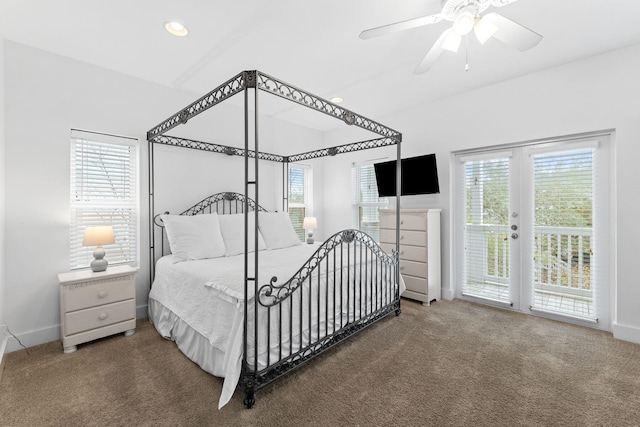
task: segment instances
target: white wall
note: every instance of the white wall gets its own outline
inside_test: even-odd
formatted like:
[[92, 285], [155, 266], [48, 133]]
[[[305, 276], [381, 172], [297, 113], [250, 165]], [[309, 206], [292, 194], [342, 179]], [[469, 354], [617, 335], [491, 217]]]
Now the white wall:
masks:
[[[106, 132], [139, 138], [141, 147], [141, 225], [140, 268], [136, 282], [138, 317], [145, 316], [148, 290], [148, 223], [146, 143], [146, 131], [202, 95], [185, 93], [7, 41], [5, 45], [6, 156], [6, 204], [5, 233], [7, 249], [5, 256], [5, 321], [26, 346], [30, 346], [59, 339], [58, 273], [69, 270], [69, 140], [71, 128]], [[157, 213], [167, 209], [174, 211], [188, 207], [173, 201], [170, 197], [183, 197], [193, 204], [208, 185], [214, 191], [227, 188], [226, 176], [238, 170], [227, 165], [228, 157], [211, 154], [216, 159], [208, 163], [196, 151], [175, 149], [163, 159], [161, 152], [156, 173], [156, 191], [170, 179], [181, 180], [174, 195], [158, 195], [162, 203], [156, 203]], [[236, 115], [238, 107], [219, 105], [211, 111], [190, 120], [183, 135], [179, 129], [173, 129], [172, 134], [235, 146], [243, 127], [233, 126], [236, 120], [242, 120], [242, 113]], [[318, 132], [265, 119], [261, 124], [261, 140], [264, 133], [263, 149], [289, 143], [282, 140], [281, 135], [293, 135], [300, 139], [321, 142], [323, 137]], [[281, 209], [277, 193], [281, 189], [279, 181], [275, 186], [263, 185], [268, 205]], [[268, 165], [261, 169], [266, 173], [277, 174]], [[17, 343], [10, 341], [9, 352], [18, 349]]]
[[[617, 286], [613, 296], [614, 304], [613, 333], [619, 338], [640, 342], [640, 277], [636, 269], [636, 246], [640, 238], [640, 200], [637, 189], [640, 178], [640, 63], [640, 44], [609, 53], [423, 105], [376, 120], [403, 133], [403, 157], [435, 152], [438, 160], [441, 195], [402, 197], [402, 207], [423, 206], [442, 209], [442, 253], [443, 295], [453, 298], [454, 292], [450, 275], [450, 248], [451, 228], [449, 159], [452, 151], [612, 128], [616, 128], [615, 139], [616, 154], [614, 172], [617, 183], [617, 204], [614, 208], [617, 212]], [[346, 178], [346, 164], [344, 176], [332, 173], [325, 176], [325, 188], [333, 188], [331, 209], [333, 214], [326, 227], [335, 229], [348, 225], [349, 189], [338, 184]], [[348, 131], [340, 130], [326, 137], [341, 136]], [[428, 84], [428, 76], [411, 84]], [[338, 160], [347, 163], [353, 160], [345, 157]]]
[[[5, 251], [5, 196], [5, 140], [5, 102], [4, 79], [4, 41], [0, 36], [0, 325], [5, 325], [5, 259], [4, 255]], [[0, 331], [0, 347], [3, 338]], [[3, 357], [0, 354], [0, 359]]]

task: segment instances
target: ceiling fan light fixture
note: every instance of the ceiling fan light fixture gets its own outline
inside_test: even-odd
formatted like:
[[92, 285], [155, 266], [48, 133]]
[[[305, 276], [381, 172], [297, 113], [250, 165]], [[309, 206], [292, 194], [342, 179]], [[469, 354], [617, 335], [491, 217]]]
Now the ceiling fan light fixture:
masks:
[[475, 17], [469, 10], [464, 11], [457, 15], [453, 23], [453, 31], [460, 36], [467, 35], [474, 27], [475, 21]]
[[484, 17], [478, 19], [474, 27], [474, 32], [478, 41], [482, 44], [486, 43], [498, 30], [497, 26]]
[[445, 50], [455, 53], [457, 52], [461, 43], [462, 37], [454, 31], [450, 31], [444, 40], [441, 47]]

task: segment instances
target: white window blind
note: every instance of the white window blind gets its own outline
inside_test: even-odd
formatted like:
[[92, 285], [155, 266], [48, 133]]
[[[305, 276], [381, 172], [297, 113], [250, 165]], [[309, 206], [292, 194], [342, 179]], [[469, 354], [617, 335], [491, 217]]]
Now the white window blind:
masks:
[[466, 225], [464, 235], [464, 267], [462, 291], [465, 294], [507, 302], [511, 301], [508, 290], [510, 253], [509, 242], [509, 173], [510, 161], [508, 157], [483, 160], [466, 161], [464, 167], [464, 185]]
[[289, 187], [288, 212], [295, 230], [300, 240], [305, 241], [305, 231], [303, 227], [303, 222], [304, 218], [310, 210], [311, 192], [310, 178], [311, 168], [307, 166], [294, 165], [289, 167]]
[[95, 247], [86, 247], [82, 245], [84, 228], [88, 226], [111, 225], [114, 231], [115, 243], [104, 246], [106, 257], [110, 264], [133, 263], [137, 262], [138, 220], [138, 180], [137, 176], [138, 148], [136, 139], [72, 130], [71, 135], [71, 195], [70, 260], [71, 269], [88, 267], [93, 258], [92, 254]]
[[[577, 150], [545, 153], [532, 155], [535, 205], [534, 226], [535, 239], [533, 243], [535, 288], [532, 307], [561, 312], [588, 318], [596, 318], [594, 284], [594, 184], [596, 179], [595, 160], [595, 150], [591, 148]], [[568, 294], [573, 298], [545, 298], [548, 294]], [[565, 307], [565, 300], [571, 301], [571, 305]]]
[[388, 208], [388, 198], [379, 198], [374, 168], [373, 164], [354, 164], [352, 168], [352, 226], [370, 235], [375, 241], [379, 242], [379, 208]]

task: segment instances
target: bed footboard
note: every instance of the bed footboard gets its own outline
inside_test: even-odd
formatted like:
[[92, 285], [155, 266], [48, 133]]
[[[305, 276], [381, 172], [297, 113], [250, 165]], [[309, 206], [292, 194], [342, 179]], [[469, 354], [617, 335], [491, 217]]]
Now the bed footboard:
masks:
[[272, 277], [268, 283], [259, 287], [252, 310], [245, 317], [247, 331], [241, 383], [244, 393], [244, 404], [250, 408], [255, 401], [255, 392], [261, 388], [322, 353], [361, 330], [392, 313], [400, 315], [400, 282], [397, 253], [388, 254], [368, 235], [358, 230], [344, 230], [328, 238], [292, 277], [280, 284], [278, 277]]

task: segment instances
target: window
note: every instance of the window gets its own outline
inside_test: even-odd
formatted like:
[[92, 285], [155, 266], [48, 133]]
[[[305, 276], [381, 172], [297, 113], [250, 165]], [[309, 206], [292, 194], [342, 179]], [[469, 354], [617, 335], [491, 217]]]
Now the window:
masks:
[[295, 230], [300, 240], [305, 241], [305, 231], [303, 228], [303, 221], [305, 216], [310, 216], [312, 211], [311, 207], [312, 201], [312, 171], [310, 166], [304, 165], [290, 165], [288, 174], [289, 178], [288, 212]]
[[71, 195], [70, 260], [71, 269], [88, 267], [93, 258], [94, 247], [86, 247], [82, 245], [85, 226], [112, 225], [116, 242], [105, 246], [106, 258], [110, 264], [137, 263], [138, 219], [138, 187], [137, 168], [138, 156], [137, 139], [81, 131], [71, 130]]
[[388, 198], [379, 198], [378, 193], [374, 168], [373, 164], [354, 164], [352, 168], [352, 195], [353, 213], [352, 226], [370, 235], [375, 241], [379, 242], [379, 220], [378, 209], [388, 207]]

